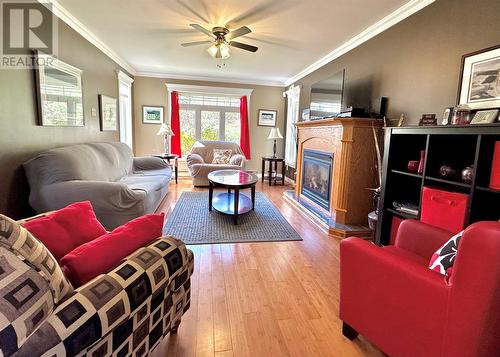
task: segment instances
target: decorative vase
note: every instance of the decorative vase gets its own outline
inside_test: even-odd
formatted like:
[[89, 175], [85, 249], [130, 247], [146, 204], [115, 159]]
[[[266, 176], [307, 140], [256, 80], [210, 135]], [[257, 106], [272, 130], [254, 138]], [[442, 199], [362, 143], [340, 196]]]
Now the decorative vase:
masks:
[[439, 171], [440, 176], [444, 178], [451, 178], [455, 176], [456, 176], [457, 171], [450, 166], [445, 164], [446, 165], [441, 166], [441, 167]]
[[417, 160], [410, 160], [407, 165], [407, 168], [409, 172], [416, 173], [418, 172], [420, 162]]
[[468, 184], [472, 183], [472, 181], [474, 174], [474, 169], [473, 165], [471, 165], [464, 168], [461, 173], [462, 180], [463, 182]]
[[425, 165], [425, 150], [421, 150], [420, 153], [420, 158], [418, 170], [418, 174], [423, 174], [424, 169]]

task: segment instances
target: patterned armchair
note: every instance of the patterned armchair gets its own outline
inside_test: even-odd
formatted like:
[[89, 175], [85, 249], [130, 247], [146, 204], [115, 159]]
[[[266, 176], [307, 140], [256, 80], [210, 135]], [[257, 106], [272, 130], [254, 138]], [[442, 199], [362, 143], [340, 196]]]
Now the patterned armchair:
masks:
[[[72, 292], [67, 290], [62, 302], [55, 300], [52, 279], [46, 275], [60, 268], [51, 255], [45, 253], [41, 263], [53, 270], [41, 271], [25, 257], [28, 249], [40, 256], [40, 248], [33, 248], [33, 240], [24, 228], [14, 227], [5, 220], [0, 220], [0, 317], [0, 356], [141, 356], [148, 355], [168, 333], [176, 333], [182, 317], [190, 305], [190, 280], [194, 267], [193, 254], [182, 242], [172, 237], [163, 237], [138, 250], [122, 261], [120, 265], [108, 273], [100, 275]], [[13, 243], [13, 236], [22, 237], [22, 244]]]

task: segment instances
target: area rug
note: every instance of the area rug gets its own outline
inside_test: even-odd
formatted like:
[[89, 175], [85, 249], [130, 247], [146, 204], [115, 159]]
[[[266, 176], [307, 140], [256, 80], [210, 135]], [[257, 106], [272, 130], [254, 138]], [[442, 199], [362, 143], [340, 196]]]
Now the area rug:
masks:
[[208, 211], [208, 192], [183, 192], [177, 202], [172, 213], [168, 218], [164, 228], [164, 235], [172, 235], [188, 244], [207, 244], [230, 243], [257, 242], [298, 241], [302, 239], [265, 195], [260, 192], [256, 193], [255, 210], [238, 217], [238, 225], [234, 225], [232, 217], [213, 210]]

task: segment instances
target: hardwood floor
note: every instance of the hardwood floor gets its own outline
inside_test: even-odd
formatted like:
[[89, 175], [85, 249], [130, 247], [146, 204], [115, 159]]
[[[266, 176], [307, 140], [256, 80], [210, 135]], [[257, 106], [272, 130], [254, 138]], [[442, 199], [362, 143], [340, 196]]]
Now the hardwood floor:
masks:
[[[184, 316], [177, 335], [167, 337], [153, 353], [153, 357], [282, 357], [320, 357], [383, 356], [381, 352], [361, 337], [351, 342], [342, 336], [340, 322], [338, 318], [339, 290], [339, 241], [330, 237], [309, 221], [282, 198], [282, 192], [290, 187], [262, 185], [258, 183], [257, 190], [265, 193], [304, 240], [296, 242], [252, 243], [205, 245], [189, 245], [195, 256], [195, 270], [192, 280], [191, 308]], [[171, 190], [160, 209], [169, 215], [182, 191], [193, 190], [190, 180], [179, 180], [179, 185], [171, 184]], [[272, 234], [271, 226], [268, 234]]]

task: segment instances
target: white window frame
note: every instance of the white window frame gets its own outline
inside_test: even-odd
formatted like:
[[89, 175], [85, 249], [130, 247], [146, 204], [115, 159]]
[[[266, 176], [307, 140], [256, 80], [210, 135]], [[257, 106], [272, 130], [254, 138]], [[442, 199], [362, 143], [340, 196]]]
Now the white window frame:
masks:
[[[239, 88], [221, 87], [205, 86], [181, 84], [165, 83], [168, 93], [167, 107], [168, 113], [168, 123], [171, 124], [171, 93], [175, 91], [181, 94], [192, 95], [194, 94], [212, 96], [225, 96], [238, 97], [247, 96], [247, 110], [249, 123], [251, 121], [250, 106], [250, 100], [253, 89], [249, 88]], [[239, 107], [208, 106], [202, 105], [188, 105], [182, 104], [182, 109], [190, 109], [191, 106], [195, 110], [212, 110], [208, 108], [213, 108], [213, 111], [220, 111], [221, 115], [219, 123], [219, 137], [225, 137], [225, 133], [221, 127], [225, 126], [225, 111], [239, 112]], [[196, 140], [200, 140], [199, 135], [202, 129], [197, 127], [195, 131], [197, 134]], [[201, 113], [197, 112], [194, 118], [201, 117]], [[197, 119], [195, 124], [201, 126], [201, 121], [199, 124]]]
[[301, 86], [296, 86], [292, 85], [284, 94], [288, 98], [287, 109], [286, 139], [285, 146], [285, 164], [290, 167], [294, 168], [296, 167], [297, 149], [297, 132], [295, 124], [299, 120], [299, 116], [300, 94]]
[[132, 105], [132, 84], [135, 80], [119, 69], [117, 72], [118, 81], [119, 103], [119, 133], [120, 141], [127, 144], [133, 151], [133, 128]]

